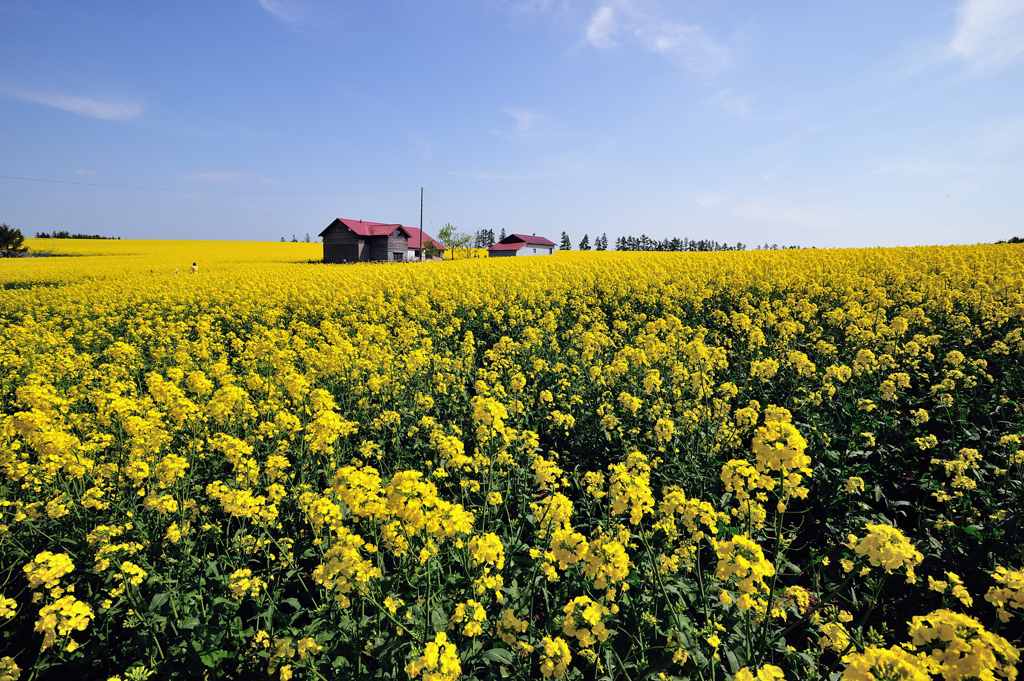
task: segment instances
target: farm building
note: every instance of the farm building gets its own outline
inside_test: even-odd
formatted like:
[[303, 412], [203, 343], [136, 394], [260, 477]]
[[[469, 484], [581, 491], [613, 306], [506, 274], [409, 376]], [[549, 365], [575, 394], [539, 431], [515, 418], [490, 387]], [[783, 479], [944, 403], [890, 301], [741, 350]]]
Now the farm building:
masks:
[[545, 238], [534, 235], [512, 234], [492, 246], [488, 249], [489, 257], [496, 257], [542, 255], [549, 255], [553, 254], [555, 243]]
[[401, 262], [408, 259], [411, 230], [399, 224], [380, 223], [338, 218], [318, 235], [323, 238], [324, 250], [324, 262], [329, 263], [372, 261]]
[[423, 247], [432, 245], [438, 251], [444, 252], [444, 246], [434, 238], [417, 228], [411, 227], [404, 228], [410, 233], [408, 244], [408, 254], [407, 258], [410, 260], [419, 260], [424, 257]]
[[423, 255], [424, 244], [433, 246], [443, 252], [444, 247], [429, 235], [417, 228], [409, 227], [396, 223], [381, 223], [339, 218], [333, 221], [319, 236], [323, 238], [324, 248], [324, 262], [331, 263], [374, 261], [398, 262], [420, 260]]

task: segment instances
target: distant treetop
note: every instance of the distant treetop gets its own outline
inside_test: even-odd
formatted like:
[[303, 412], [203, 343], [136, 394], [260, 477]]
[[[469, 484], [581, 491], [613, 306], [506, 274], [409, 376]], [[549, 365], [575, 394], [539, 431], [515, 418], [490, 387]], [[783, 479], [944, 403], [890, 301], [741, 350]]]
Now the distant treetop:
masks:
[[36, 233], [35, 238], [75, 239], [102, 239], [119, 240], [121, 237], [109, 237], [100, 235], [72, 234], [65, 230], [57, 231], [56, 230], [51, 233], [41, 232]]

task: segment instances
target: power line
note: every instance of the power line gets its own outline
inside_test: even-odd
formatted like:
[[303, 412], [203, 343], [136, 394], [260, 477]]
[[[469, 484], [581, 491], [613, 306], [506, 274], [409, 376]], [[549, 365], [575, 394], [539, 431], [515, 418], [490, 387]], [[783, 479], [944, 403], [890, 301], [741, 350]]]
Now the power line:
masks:
[[471, 225], [475, 227], [479, 230], [483, 229], [464, 216], [463, 216], [453, 209], [452, 209], [438, 199], [429, 192], [425, 192], [428, 195], [440, 204], [456, 215], [460, 217]]
[[58, 180], [0, 175], [0, 178], [7, 179], [47, 183], [100, 187], [171, 192], [183, 192], [213, 194], [230, 194], [300, 196], [360, 195], [365, 194], [381, 194], [410, 192], [415, 190], [352, 191], [348, 192], [277, 192], [233, 190], [206, 190], [125, 185]]

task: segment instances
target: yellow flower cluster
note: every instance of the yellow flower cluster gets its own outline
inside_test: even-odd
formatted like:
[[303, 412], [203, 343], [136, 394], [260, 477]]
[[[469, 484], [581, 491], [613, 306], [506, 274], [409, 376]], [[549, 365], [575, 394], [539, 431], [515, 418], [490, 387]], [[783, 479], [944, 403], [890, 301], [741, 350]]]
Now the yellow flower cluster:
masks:
[[[754, 595], [767, 591], [764, 579], [775, 575], [775, 567], [765, 556], [761, 547], [747, 536], [743, 534], [737, 534], [728, 541], [711, 540], [718, 557], [715, 577], [731, 584], [732, 577], [736, 578], [735, 589], [741, 593], [735, 603], [741, 610], [748, 610], [755, 605]], [[723, 589], [720, 596], [724, 603], [732, 600], [727, 590]]]
[[969, 679], [995, 679], [994, 673], [1011, 680], [1016, 677], [1016, 665], [1020, 656], [1019, 651], [1004, 638], [988, 631], [974, 618], [948, 610], [941, 609], [924, 616], [914, 616], [909, 624], [913, 645], [930, 655], [935, 672], [950, 680]]
[[[902, 568], [906, 569], [907, 583], [913, 583], [917, 580], [914, 569], [923, 559], [923, 555], [915, 548], [901, 531], [892, 526], [879, 524], [866, 524], [867, 533], [862, 539], [849, 534], [847, 546], [855, 551], [858, 555], [865, 556], [872, 567], [882, 567], [887, 574]], [[843, 566], [852, 569], [853, 564], [846, 560]]]
[[1012, 571], [998, 565], [991, 577], [999, 584], [990, 588], [984, 597], [986, 601], [992, 604], [997, 610], [999, 618], [1004, 623], [1009, 621], [1015, 615], [1006, 608], [1024, 610], [1024, 571]]
[[605, 606], [585, 596], [579, 596], [570, 601], [563, 609], [565, 620], [563, 626], [563, 633], [568, 636], [575, 637], [582, 647], [591, 647], [598, 641], [603, 642], [607, 640], [610, 633], [602, 621], [611, 615], [611, 611]]
[[461, 664], [455, 646], [447, 641], [447, 636], [445, 632], [438, 632], [433, 641], [428, 642], [422, 655], [406, 665], [405, 670], [410, 679], [414, 679], [422, 673], [424, 681], [455, 681], [461, 673]]
[[552, 638], [546, 635], [541, 641], [540, 661], [541, 659], [540, 669], [544, 678], [560, 678], [565, 675], [572, 658], [566, 641], [560, 637]]

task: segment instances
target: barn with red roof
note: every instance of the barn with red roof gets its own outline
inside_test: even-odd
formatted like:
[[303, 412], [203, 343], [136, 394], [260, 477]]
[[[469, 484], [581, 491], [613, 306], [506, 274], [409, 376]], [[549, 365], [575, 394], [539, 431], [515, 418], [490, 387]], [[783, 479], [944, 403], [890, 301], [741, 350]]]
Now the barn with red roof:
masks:
[[429, 250], [431, 246], [443, 252], [443, 246], [419, 229], [395, 223], [384, 223], [338, 218], [318, 235], [323, 238], [325, 263], [347, 263], [372, 261], [389, 262], [402, 262], [421, 259], [424, 247]]
[[543, 237], [539, 237], [535, 235], [512, 234], [491, 246], [488, 250], [489, 257], [499, 257], [545, 255], [553, 255], [555, 243]]
[[[419, 260], [429, 255], [430, 250], [443, 253], [445, 248], [442, 244], [428, 234], [415, 227], [407, 227], [406, 229], [411, 233], [408, 242], [408, 258], [414, 260]], [[426, 249], [426, 254], [423, 249]]]

